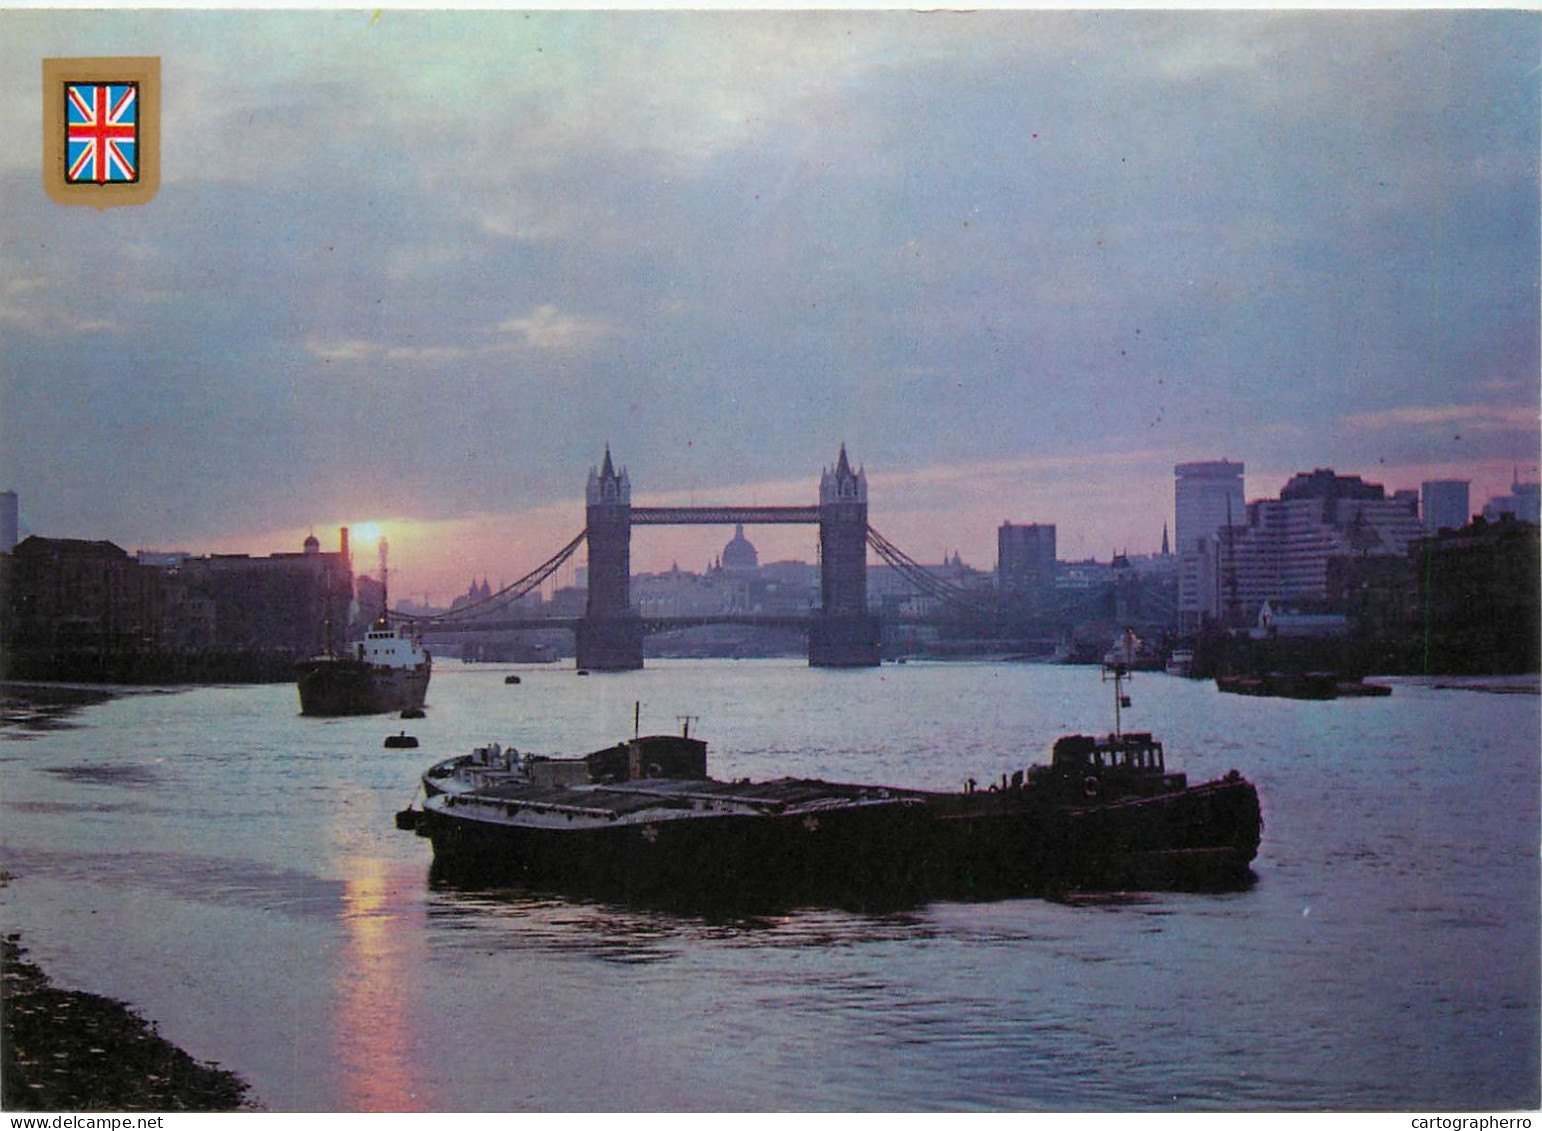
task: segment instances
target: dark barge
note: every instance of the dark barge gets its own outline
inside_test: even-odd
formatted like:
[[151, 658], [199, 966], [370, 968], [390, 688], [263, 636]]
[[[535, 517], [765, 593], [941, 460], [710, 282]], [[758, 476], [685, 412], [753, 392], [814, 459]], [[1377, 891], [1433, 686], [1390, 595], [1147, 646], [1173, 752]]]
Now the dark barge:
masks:
[[687, 736], [647, 735], [575, 759], [525, 755], [493, 745], [438, 763], [423, 775], [424, 804], [398, 814], [398, 824], [432, 840], [436, 877], [467, 884], [517, 882], [550, 889], [683, 904], [910, 903], [936, 899], [978, 899], [1092, 890], [1229, 889], [1249, 884], [1263, 824], [1256, 788], [1236, 772], [1196, 786], [1166, 768], [1162, 746], [1147, 733], [1062, 737], [1055, 745], [1050, 764], [1015, 772], [991, 786], [946, 793], [790, 778], [761, 782], [716, 780], [707, 776], [705, 743]]
[[1219, 691], [1232, 694], [1312, 700], [1330, 700], [1342, 697], [1384, 697], [1391, 694], [1392, 688], [1383, 684], [1366, 683], [1362, 678], [1345, 677], [1332, 672], [1269, 672], [1251, 675], [1225, 674], [1216, 676], [1216, 684]]

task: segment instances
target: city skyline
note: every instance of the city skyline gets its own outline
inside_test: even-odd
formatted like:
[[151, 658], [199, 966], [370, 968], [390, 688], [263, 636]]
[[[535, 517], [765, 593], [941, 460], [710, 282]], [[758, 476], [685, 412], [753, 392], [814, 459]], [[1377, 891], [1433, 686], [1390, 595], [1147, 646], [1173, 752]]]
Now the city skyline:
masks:
[[[1063, 559], [1155, 552], [1173, 517], [1173, 465], [1202, 459], [1244, 462], [1248, 498], [1273, 496], [1293, 474], [1323, 466], [1398, 490], [1449, 477], [1471, 481], [1471, 509], [1537, 472], [1538, 432], [1538, 14], [1518, 11], [1352, 12], [673, 13], [31, 12], [0, 12], [0, 194], [0, 488], [16, 490], [30, 531], [160, 550], [275, 553], [373, 521], [390, 538], [394, 592], [447, 601], [474, 577], [515, 578], [582, 529], [584, 476], [609, 444], [641, 504], [808, 504], [842, 443], [869, 475], [872, 525], [923, 562], [954, 552], [989, 569], [1002, 522], [1055, 524]], [[160, 194], [140, 209], [59, 208], [43, 196], [38, 147], [40, 59], [100, 55], [161, 56], [166, 140]], [[701, 568], [730, 532], [708, 528], [639, 536], [636, 569]], [[750, 529], [762, 561], [814, 557], [812, 530]], [[373, 548], [354, 540], [359, 572], [372, 572]]]

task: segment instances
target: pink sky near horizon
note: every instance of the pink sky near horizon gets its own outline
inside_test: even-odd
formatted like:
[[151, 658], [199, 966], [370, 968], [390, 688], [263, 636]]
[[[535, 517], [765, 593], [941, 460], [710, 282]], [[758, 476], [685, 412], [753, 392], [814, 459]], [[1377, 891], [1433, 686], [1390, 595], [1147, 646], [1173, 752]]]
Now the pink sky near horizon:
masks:
[[[912, 557], [931, 565], [958, 552], [966, 564], [987, 571], [995, 569], [997, 530], [1003, 522], [1056, 525], [1059, 558], [1108, 560], [1114, 553], [1149, 554], [1160, 550], [1163, 526], [1173, 524], [1172, 461], [1157, 453], [1133, 453], [1129, 461], [1088, 460], [1104, 474], [1067, 481], [1063, 460], [1036, 462], [1058, 464], [1059, 478], [1032, 478], [1030, 460], [1003, 466], [940, 467], [889, 476], [868, 471], [870, 525]], [[485, 578], [494, 589], [517, 580], [544, 563], [583, 529], [583, 500], [576, 494], [570, 501], [519, 511], [436, 520], [392, 516], [346, 519], [245, 537], [233, 536], [192, 552], [274, 553], [295, 551], [312, 531], [327, 551], [338, 548], [338, 527], [348, 525], [356, 573], [377, 575], [377, 544], [364, 527], [375, 525], [387, 537], [394, 598], [443, 605]], [[641, 527], [632, 535], [633, 572], [663, 572], [677, 564], [683, 571], [702, 572], [715, 561], [734, 532], [729, 526]], [[1470, 509], [1476, 514], [1491, 497], [1509, 492], [1515, 468], [1495, 462], [1477, 466], [1333, 468], [1394, 490], [1417, 489], [1423, 480], [1449, 478], [1470, 480]], [[708, 492], [649, 493], [634, 482], [635, 505], [804, 505], [817, 499], [816, 480], [752, 484]], [[746, 531], [762, 562], [817, 559], [817, 530], [811, 526], [751, 526]], [[1274, 497], [1293, 474], [1314, 469], [1306, 464], [1286, 470], [1247, 468], [1244, 493], [1249, 500]], [[584, 560], [583, 549], [544, 586], [572, 584]], [[1150, 474], [1153, 464], [1168, 468], [1165, 480]], [[1535, 467], [1521, 470], [1522, 481], [1535, 481]]]

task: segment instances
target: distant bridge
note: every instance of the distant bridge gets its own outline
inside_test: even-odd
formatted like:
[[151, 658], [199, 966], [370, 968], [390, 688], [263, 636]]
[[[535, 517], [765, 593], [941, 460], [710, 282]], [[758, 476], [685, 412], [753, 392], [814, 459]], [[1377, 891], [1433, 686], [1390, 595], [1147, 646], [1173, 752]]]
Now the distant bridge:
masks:
[[[591, 468], [586, 489], [586, 528], [532, 572], [479, 601], [436, 616], [391, 615], [426, 636], [560, 628], [575, 632], [577, 667], [598, 670], [626, 670], [642, 667], [645, 633], [716, 624], [807, 630], [810, 665], [839, 667], [872, 666], [879, 662], [879, 627], [867, 607], [867, 551], [869, 546], [922, 592], [956, 606], [989, 612], [981, 598], [935, 577], [868, 526], [866, 473], [852, 469], [843, 444], [835, 466], [823, 472], [818, 505], [798, 506], [633, 507], [627, 470], [617, 471], [607, 446], [601, 468]], [[634, 525], [749, 525], [809, 524], [819, 526], [820, 606], [806, 614], [717, 613], [646, 617], [631, 606], [630, 594], [630, 536]], [[523, 618], [498, 615], [542, 584], [582, 546], [587, 546], [589, 572], [586, 608], [581, 617]]]
[[[715, 625], [734, 625], [760, 628], [807, 629], [818, 617], [817, 611], [806, 614], [769, 614], [721, 612], [677, 615], [640, 615], [645, 633], [653, 633]], [[414, 626], [424, 638], [465, 633], [480, 633], [560, 629], [577, 631], [583, 622], [583, 617], [529, 617], [523, 618], [477, 620], [466, 623], [439, 621], [422, 621]]]

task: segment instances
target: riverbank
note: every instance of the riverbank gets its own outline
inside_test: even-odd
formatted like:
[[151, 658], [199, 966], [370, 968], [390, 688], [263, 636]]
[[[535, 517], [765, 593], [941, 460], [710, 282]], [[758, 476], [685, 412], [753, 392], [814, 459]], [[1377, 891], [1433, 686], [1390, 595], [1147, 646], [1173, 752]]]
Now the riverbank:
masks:
[[214, 1063], [199, 1062], [158, 1034], [155, 1025], [125, 1005], [102, 996], [54, 987], [40, 968], [27, 961], [17, 934], [0, 940], [0, 969], [3, 973], [3, 994], [0, 998], [0, 1105], [7, 1111], [125, 1111], [208, 1112], [250, 1110], [247, 1083]]

